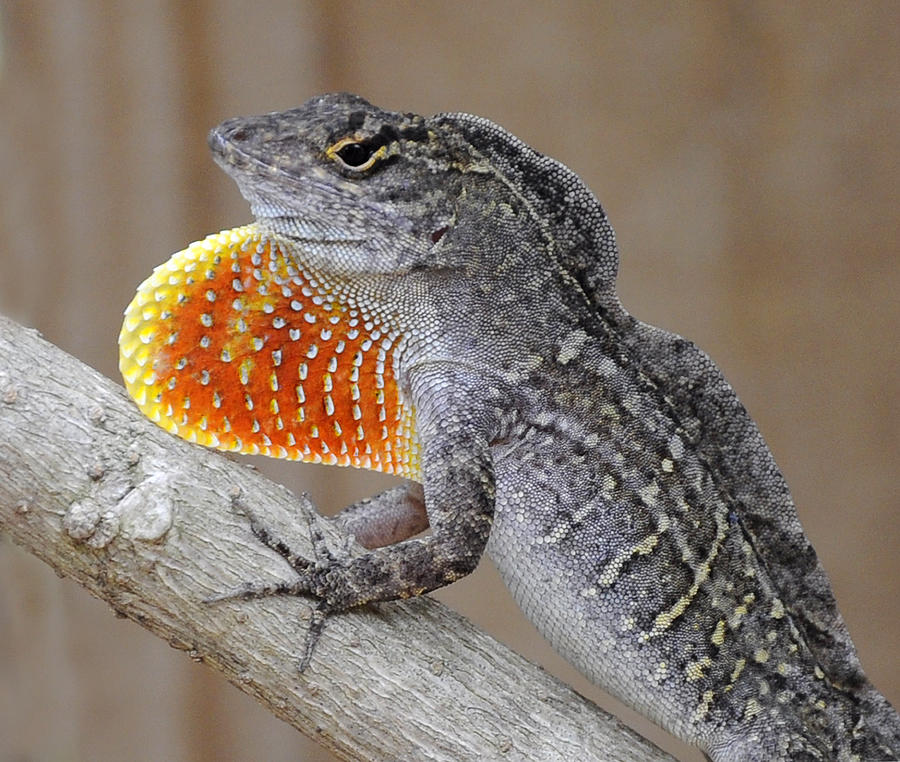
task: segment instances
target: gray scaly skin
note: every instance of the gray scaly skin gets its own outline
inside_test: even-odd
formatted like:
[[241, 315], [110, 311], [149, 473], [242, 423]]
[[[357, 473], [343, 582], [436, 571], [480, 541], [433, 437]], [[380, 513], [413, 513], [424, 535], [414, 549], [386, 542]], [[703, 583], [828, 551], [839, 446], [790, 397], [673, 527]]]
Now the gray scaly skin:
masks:
[[[209, 135], [216, 160], [237, 182], [260, 225], [318, 280], [320, 290], [402, 336], [393, 367], [404, 400], [414, 408], [422, 458], [422, 485], [409, 484], [346, 510], [338, 520], [370, 550], [358, 559], [340, 560], [326, 553], [317, 565], [295, 557], [258, 526], [258, 534], [290, 556], [299, 579], [274, 591], [314, 595], [324, 613], [428, 592], [472, 572], [486, 549], [521, 608], [559, 652], [593, 681], [716, 760], [897, 759], [900, 752], [900, 717], [864, 676], [825, 574], [798, 520], [787, 486], [757, 428], [714, 363], [687, 340], [637, 321], [622, 308], [614, 291], [618, 260], [614, 234], [599, 203], [576, 175], [487, 120], [462, 113], [426, 117], [382, 111], [354, 95], [316, 97], [296, 110], [226, 121]], [[429, 524], [430, 536], [408, 539]]]

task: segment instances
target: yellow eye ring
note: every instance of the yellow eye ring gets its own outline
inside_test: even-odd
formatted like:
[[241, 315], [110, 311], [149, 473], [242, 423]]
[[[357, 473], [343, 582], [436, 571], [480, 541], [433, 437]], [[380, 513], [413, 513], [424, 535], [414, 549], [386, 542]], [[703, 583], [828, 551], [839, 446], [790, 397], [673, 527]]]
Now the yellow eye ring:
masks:
[[353, 171], [360, 172], [368, 170], [378, 161], [386, 156], [386, 146], [375, 144], [371, 140], [350, 136], [340, 140], [326, 150], [326, 156], [330, 159]]

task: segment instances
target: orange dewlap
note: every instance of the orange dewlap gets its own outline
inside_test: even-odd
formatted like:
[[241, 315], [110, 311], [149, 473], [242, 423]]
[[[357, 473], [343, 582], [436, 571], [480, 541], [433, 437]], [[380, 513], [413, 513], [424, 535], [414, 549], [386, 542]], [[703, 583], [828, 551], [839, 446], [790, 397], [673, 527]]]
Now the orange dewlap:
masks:
[[120, 367], [129, 394], [148, 417], [167, 430], [190, 441], [224, 450], [306, 461], [366, 468], [419, 479], [419, 447], [412, 409], [401, 398], [394, 374], [393, 356], [400, 335], [320, 289], [318, 282], [284, 252], [278, 242], [264, 237], [253, 224], [209, 236], [172, 256], [141, 285], [127, 310], [119, 339]]

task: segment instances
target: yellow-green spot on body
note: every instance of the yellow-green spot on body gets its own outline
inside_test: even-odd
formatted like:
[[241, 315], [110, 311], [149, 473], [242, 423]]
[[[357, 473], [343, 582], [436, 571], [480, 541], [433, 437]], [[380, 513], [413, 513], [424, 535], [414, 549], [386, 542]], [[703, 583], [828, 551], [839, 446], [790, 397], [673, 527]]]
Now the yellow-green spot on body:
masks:
[[711, 641], [714, 645], [719, 646], [723, 644], [725, 636], [725, 626], [726, 624], [724, 620], [719, 620], [711, 637]]
[[717, 532], [713, 545], [706, 559], [698, 566], [692, 586], [670, 609], [659, 614], [655, 619], [653, 628], [649, 634], [651, 636], [656, 636], [668, 629], [677, 618], [681, 616], [694, 599], [700, 588], [708, 579], [714, 562], [718, 555], [727, 532], [727, 517], [724, 511], [718, 511], [715, 516]]
[[741, 674], [746, 664], [746, 660], [742, 658], [737, 660], [730, 676], [730, 683], [725, 687], [724, 691], [727, 692], [733, 688]]
[[748, 613], [749, 605], [755, 601], [755, 594], [751, 593], [745, 596], [744, 595], [743, 603], [736, 607], [732, 615], [729, 619], [728, 624], [731, 629], [736, 629], [739, 625], [743, 617]]
[[660, 490], [659, 484], [655, 481], [651, 481], [645, 488], [640, 490], [639, 494], [646, 504], [652, 505], [656, 503]]
[[658, 543], [660, 537], [656, 534], [651, 534], [632, 547], [619, 552], [615, 558], [606, 566], [598, 579], [598, 583], [604, 587], [610, 587], [620, 575], [622, 569], [627, 561], [635, 556], [650, 554]]
[[703, 693], [702, 700], [692, 718], [693, 723], [699, 722], [707, 716], [714, 697], [714, 693], [712, 690], [708, 690]]
[[634, 546], [633, 551], [634, 555], [644, 555], [648, 554], [657, 546], [659, 539], [659, 534], [653, 534], [648, 536], [641, 542]]
[[603, 403], [600, 408], [599, 412], [601, 417], [613, 420], [618, 420], [620, 416], [618, 408], [608, 403]]
[[699, 660], [688, 663], [685, 668], [686, 677], [689, 682], [693, 682], [702, 678], [705, 676], [704, 670], [711, 666], [712, 662], [711, 658], [706, 656]]
[[749, 698], [745, 705], [744, 718], [749, 719], [757, 715], [762, 711], [762, 707], [758, 701], [754, 698]]

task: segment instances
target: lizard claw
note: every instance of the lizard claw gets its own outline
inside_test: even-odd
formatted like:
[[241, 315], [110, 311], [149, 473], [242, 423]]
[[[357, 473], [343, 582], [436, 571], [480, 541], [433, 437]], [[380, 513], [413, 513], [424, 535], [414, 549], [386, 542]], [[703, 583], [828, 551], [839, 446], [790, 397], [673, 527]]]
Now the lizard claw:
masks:
[[298, 665], [298, 671], [302, 673], [306, 670], [309, 665], [316, 646], [324, 630], [329, 612], [325, 601], [323, 599], [319, 604], [312, 609], [310, 622], [308, 627], [302, 656]]
[[344, 546], [340, 559], [332, 552], [327, 543], [324, 535], [320, 527], [310, 514], [305, 514], [310, 539], [313, 545], [313, 550], [316, 568], [321, 570], [328, 569], [340, 564], [349, 558], [349, 546]]
[[[304, 672], [309, 665], [316, 646], [323, 631], [328, 617], [335, 609], [329, 599], [329, 572], [343, 565], [343, 560], [332, 553], [326, 542], [324, 534], [311, 516], [305, 516], [313, 548], [314, 561], [296, 552], [284, 541], [275, 535], [241, 498], [240, 491], [231, 494], [232, 509], [247, 518], [252, 532], [259, 541], [285, 559], [297, 575], [297, 580], [271, 583], [247, 583], [228, 591], [207, 597], [202, 602], [209, 604], [236, 599], [247, 600], [277, 595], [308, 596], [318, 599], [312, 610], [301, 659], [298, 665], [299, 672]], [[349, 558], [349, 548], [345, 552]]]
[[266, 584], [258, 584], [248, 583], [224, 592], [204, 598], [202, 603], [211, 604], [228, 600], [241, 599], [246, 600], [267, 597], [275, 595], [302, 595], [309, 594], [308, 586], [302, 579], [292, 582], [282, 582]]
[[[311, 569], [319, 565], [296, 552], [280, 538], [275, 536], [256, 514], [249, 507], [242, 499], [240, 493], [232, 493], [231, 497], [232, 507], [234, 511], [246, 517], [250, 524], [250, 528], [255, 537], [264, 545], [277, 553], [301, 576], [308, 574]], [[318, 555], [317, 538], [313, 535], [314, 552]], [[312, 536], [314, 528], [314, 523], [307, 517], [308, 524]], [[320, 531], [317, 536], [321, 537]]]

